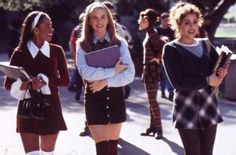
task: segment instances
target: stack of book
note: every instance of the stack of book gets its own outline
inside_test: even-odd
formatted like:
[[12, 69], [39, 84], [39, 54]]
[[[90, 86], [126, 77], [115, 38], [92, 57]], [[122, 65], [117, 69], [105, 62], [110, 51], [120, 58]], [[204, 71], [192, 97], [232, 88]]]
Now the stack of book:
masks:
[[0, 63], [0, 70], [9, 78], [17, 80], [15, 79], [19, 78], [23, 81], [30, 80], [31, 78], [31, 76], [25, 71], [23, 67], [21, 67], [5, 64], [7, 63]]
[[[217, 47], [215, 48], [219, 56], [213, 70], [213, 72], [217, 73], [217, 70], [218, 68], [226, 66], [230, 64], [230, 60], [235, 60], [236, 58], [236, 54], [233, 54], [233, 53], [227, 46], [223, 45], [219, 48], [220, 47]], [[212, 88], [214, 93], [217, 94], [219, 93], [219, 89], [218, 87], [214, 87]]]
[[229, 64], [230, 62], [230, 60], [232, 60], [236, 59], [236, 54], [232, 54], [234, 53], [226, 46], [222, 45], [221, 48], [217, 47], [215, 48], [219, 56], [216, 63], [214, 68], [214, 72], [216, 72], [219, 67], [224, 67], [224, 66]]

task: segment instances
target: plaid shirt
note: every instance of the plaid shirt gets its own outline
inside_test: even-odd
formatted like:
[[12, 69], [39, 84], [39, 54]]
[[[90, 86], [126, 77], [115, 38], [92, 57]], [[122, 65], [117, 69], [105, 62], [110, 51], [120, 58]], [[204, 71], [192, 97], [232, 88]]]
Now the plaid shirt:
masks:
[[161, 59], [162, 51], [162, 49], [164, 45], [164, 41], [160, 39], [160, 35], [155, 31], [151, 31], [153, 32], [146, 33], [146, 36], [143, 42], [143, 57], [143, 68], [142, 75], [141, 79], [146, 83], [154, 83], [158, 80], [160, 80], [160, 65], [155, 62], [151, 62], [152, 59], [154, 58]]
[[177, 44], [173, 41], [165, 45], [164, 50], [163, 56], [164, 64], [165, 69], [172, 84], [176, 90], [173, 110], [173, 119], [174, 127], [179, 128], [194, 129], [205, 128], [211, 125], [216, 124], [223, 121], [219, 111], [216, 96], [212, 89], [212, 87], [208, 85], [207, 81], [207, 77], [212, 74], [213, 68], [218, 56], [216, 52], [212, 49], [208, 54], [206, 45], [203, 40], [199, 40], [199, 44], [203, 46], [203, 56], [198, 57], [188, 51], [184, 48]]

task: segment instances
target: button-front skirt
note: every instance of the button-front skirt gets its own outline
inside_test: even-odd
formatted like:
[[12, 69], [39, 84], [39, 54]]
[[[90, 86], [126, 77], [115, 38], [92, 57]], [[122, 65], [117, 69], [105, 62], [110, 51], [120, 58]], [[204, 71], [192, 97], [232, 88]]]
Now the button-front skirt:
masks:
[[110, 88], [106, 87], [99, 92], [93, 93], [87, 88], [86, 87], [85, 96], [85, 110], [87, 122], [90, 125], [107, 124], [111, 123], [112, 124], [124, 122], [126, 119], [126, 111], [124, 99], [124, 92], [122, 87], [114, 88]]

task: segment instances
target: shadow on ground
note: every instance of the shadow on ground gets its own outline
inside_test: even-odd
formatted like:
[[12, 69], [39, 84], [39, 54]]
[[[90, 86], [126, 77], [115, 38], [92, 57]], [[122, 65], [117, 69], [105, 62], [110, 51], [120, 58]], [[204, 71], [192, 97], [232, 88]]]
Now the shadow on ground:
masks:
[[120, 155], [152, 155], [150, 154], [144, 150], [143, 150], [140, 148], [128, 142], [121, 138], [120, 138], [119, 142], [119, 146], [118, 151]]
[[162, 140], [168, 144], [174, 154], [175, 153], [177, 155], [183, 155], [184, 154], [184, 150], [181, 146], [174, 142], [167, 139], [168, 138], [163, 137], [163, 139]]

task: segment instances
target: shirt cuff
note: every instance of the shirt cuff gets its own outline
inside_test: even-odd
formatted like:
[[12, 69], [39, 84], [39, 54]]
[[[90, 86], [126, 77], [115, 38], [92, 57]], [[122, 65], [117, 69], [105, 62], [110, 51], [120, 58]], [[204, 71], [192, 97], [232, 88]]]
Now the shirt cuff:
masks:
[[28, 91], [29, 90], [22, 90], [20, 89], [22, 82], [19, 77], [17, 80], [17, 81], [14, 82], [11, 87], [10, 92], [11, 96], [16, 99], [18, 100], [22, 100], [26, 98], [30, 98], [31, 97]]
[[49, 83], [49, 80], [47, 76], [41, 73], [40, 74], [39, 72], [38, 77], [41, 77], [46, 83], [46, 85], [45, 85], [40, 88], [42, 93], [46, 95], [50, 95], [51, 93], [48, 83]]

